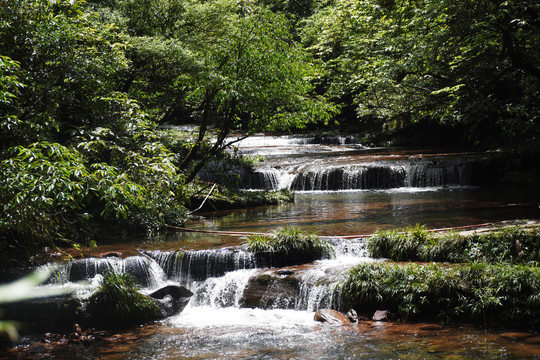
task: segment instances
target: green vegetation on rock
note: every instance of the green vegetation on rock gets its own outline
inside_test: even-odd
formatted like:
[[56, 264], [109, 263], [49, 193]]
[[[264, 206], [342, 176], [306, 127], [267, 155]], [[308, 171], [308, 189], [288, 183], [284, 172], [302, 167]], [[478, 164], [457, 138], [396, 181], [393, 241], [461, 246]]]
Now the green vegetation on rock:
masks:
[[341, 295], [344, 309], [353, 308], [360, 312], [384, 308], [396, 312], [404, 319], [425, 318], [437, 318], [443, 322], [466, 321], [475, 321], [486, 324], [517, 324], [538, 327], [540, 315], [540, 268], [520, 265], [474, 263], [449, 266], [440, 264], [422, 265], [411, 264], [403, 265], [380, 263], [361, 264], [352, 269], [347, 278], [338, 290]]
[[131, 276], [126, 273], [120, 274], [111, 271], [104, 275], [99, 288], [89, 299], [87, 307], [87, 311], [91, 317], [90, 321], [97, 326], [102, 326], [116, 328], [123, 328], [128, 327], [158, 318], [160, 314], [158, 306], [154, 300], [138, 292], [138, 287]]
[[314, 234], [306, 234], [296, 227], [285, 227], [275, 232], [273, 235], [252, 235], [247, 238], [244, 243], [250, 251], [257, 253], [261, 252], [276, 253], [283, 253], [285, 254], [300, 251], [316, 252], [321, 254], [330, 251], [331, 248], [327, 241], [324, 240]]
[[328, 242], [314, 234], [306, 234], [296, 227], [285, 227], [270, 235], [250, 235], [244, 242], [245, 246], [256, 255], [259, 265], [274, 266], [276, 267], [307, 263], [332, 255], [332, 248]]
[[540, 262], [540, 227], [529, 229], [519, 226], [514, 226], [484, 233], [474, 233], [470, 235], [462, 235], [456, 232], [433, 233], [427, 231], [425, 227], [417, 226], [403, 231], [380, 231], [367, 239], [367, 246], [371, 256], [387, 258], [398, 261], [451, 262], [472, 262], [476, 261], [494, 263], [504, 262], [517, 263]]

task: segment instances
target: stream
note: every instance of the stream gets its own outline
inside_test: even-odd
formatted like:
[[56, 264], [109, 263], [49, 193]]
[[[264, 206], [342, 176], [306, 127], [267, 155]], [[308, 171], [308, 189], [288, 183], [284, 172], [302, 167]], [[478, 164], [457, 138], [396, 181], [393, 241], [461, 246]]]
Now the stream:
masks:
[[[445, 327], [427, 323], [392, 323], [365, 321], [349, 326], [332, 326], [314, 321], [314, 311], [335, 306], [331, 285], [339, 282], [350, 267], [363, 262], [383, 261], [367, 257], [362, 239], [332, 239], [336, 257], [311, 264], [287, 268], [299, 285], [292, 292], [276, 281], [276, 291], [270, 287], [254, 307], [246, 295], [255, 277], [268, 274], [284, 279], [276, 270], [259, 267], [250, 254], [241, 248], [241, 238], [215, 234], [170, 232], [153, 239], [132, 239], [127, 243], [103, 244], [98, 251], [114, 250], [134, 255], [126, 258], [87, 259], [71, 265], [58, 265], [61, 276], [48, 286], [63, 286], [74, 281], [91, 280], [80, 292], [83, 297], [109, 267], [122, 272], [136, 272], [146, 292], [168, 284], [183, 284], [195, 294], [184, 311], [162, 321], [132, 330], [112, 341], [97, 342], [89, 346], [78, 344], [59, 346], [35, 345], [35, 337], [25, 337], [17, 348], [0, 358], [95, 359], [494, 359], [540, 359], [540, 336], [533, 334], [516, 334], [507, 329], [482, 329], [466, 324]], [[312, 138], [255, 136], [236, 144], [240, 152], [265, 158], [254, 170], [239, 172], [243, 186], [254, 191], [288, 189], [295, 192], [295, 203], [201, 214], [187, 223], [186, 227], [202, 230], [269, 232], [284, 226], [299, 226], [302, 230], [328, 236], [369, 234], [379, 229], [396, 229], [420, 223], [432, 229], [522, 219], [540, 219], [540, 194], [538, 189], [477, 186], [475, 170], [485, 154], [471, 152], [365, 148], [356, 144], [354, 138]]]

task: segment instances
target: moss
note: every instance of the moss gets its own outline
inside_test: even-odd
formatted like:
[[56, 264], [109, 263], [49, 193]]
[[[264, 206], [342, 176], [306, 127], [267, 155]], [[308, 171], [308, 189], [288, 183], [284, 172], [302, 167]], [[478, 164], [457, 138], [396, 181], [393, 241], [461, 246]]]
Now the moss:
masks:
[[273, 277], [269, 274], [261, 274], [263, 275], [256, 276], [253, 281], [254, 281], [255, 284], [261, 286], [266, 286], [270, 285], [273, 281]]

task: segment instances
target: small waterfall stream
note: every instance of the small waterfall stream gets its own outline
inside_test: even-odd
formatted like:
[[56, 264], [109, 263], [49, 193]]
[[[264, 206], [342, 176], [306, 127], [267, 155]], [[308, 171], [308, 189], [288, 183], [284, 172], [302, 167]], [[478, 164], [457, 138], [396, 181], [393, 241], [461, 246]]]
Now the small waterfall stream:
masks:
[[237, 144], [241, 155], [264, 155], [264, 161], [253, 168], [242, 168], [224, 169], [218, 164], [213, 164], [200, 174], [203, 179], [216, 181], [229, 178], [239, 178], [241, 187], [246, 189], [263, 190], [323, 191], [381, 189], [462, 186], [474, 184], [477, 176], [476, 169], [478, 164], [486, 161], [483, 154], [467, 152], [446, 152], [377, 148], [367, 148], [355, 143], [355, 138], [332, 137], [319, 138], [313, 137], [273, 137], [258, 136], [241, 141]]
[[64, 286], [68, 284], [77, 284], [80, 296], [84, 297], [97, 287], [99, 280], [106, 272], [129, 273], [142, 287], [144, 292], [148, 292], [168, 284], [178, 284], [186, 286], [194, 293], [188, 308], [206, 307], [212, 309], [249, 307], [248, 292], [252, 282], [264, 277], [266, 282], [264, 291], [269, 294], [254, 307], [269, 309], [292, 309], [300, 311], [315, 311], [320, 308], [336, 307], [338, 299], [334, 299], [334, 287], [343, 278], [343, 274], [352, 266], [359, 263], [374, 260], [366, 257], [363, 240], [340, 239], [332, 241], [335, 255], [330, 259], [314, 261], [314, 263], [287, 267], [282, 270], [275, 268], [268, 268], [263, 264], [258, 264], [255, 255], [241, 247], [232, 247], [210, 250], [162, 251], [141, 251], [141, 256], [133, 256], [123, 259], [114, 257], [108, 258], [89, 258], [53, 265], [55, 271], [46, 286]]

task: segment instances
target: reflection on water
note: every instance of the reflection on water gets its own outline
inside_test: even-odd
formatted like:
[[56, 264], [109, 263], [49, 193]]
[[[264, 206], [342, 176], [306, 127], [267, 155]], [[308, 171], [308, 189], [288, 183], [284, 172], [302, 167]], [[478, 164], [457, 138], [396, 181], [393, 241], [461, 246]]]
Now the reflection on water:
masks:
[[434, 228], [468, 225], [512, 219], [531, 218], [536, 219], [540, 218], [540, 194], [537, 190], [527, 189], [479, 188], [468, 187], [464, 188], [437, 188], [351, 191], [327, 192], [296, 192], [294, 203], [275, 206], [224, 212], [208, 213], [203, 221], [193, 221], [188, 223], [188, 227], [221, 230], [267, 232], [282, 226], [291, 225], [298, 226], [309, 232], [316, 232], [320, 235], [337, 235], [368, 234], [378, 229], [395, 229], [417, 224], [422, 224]]

